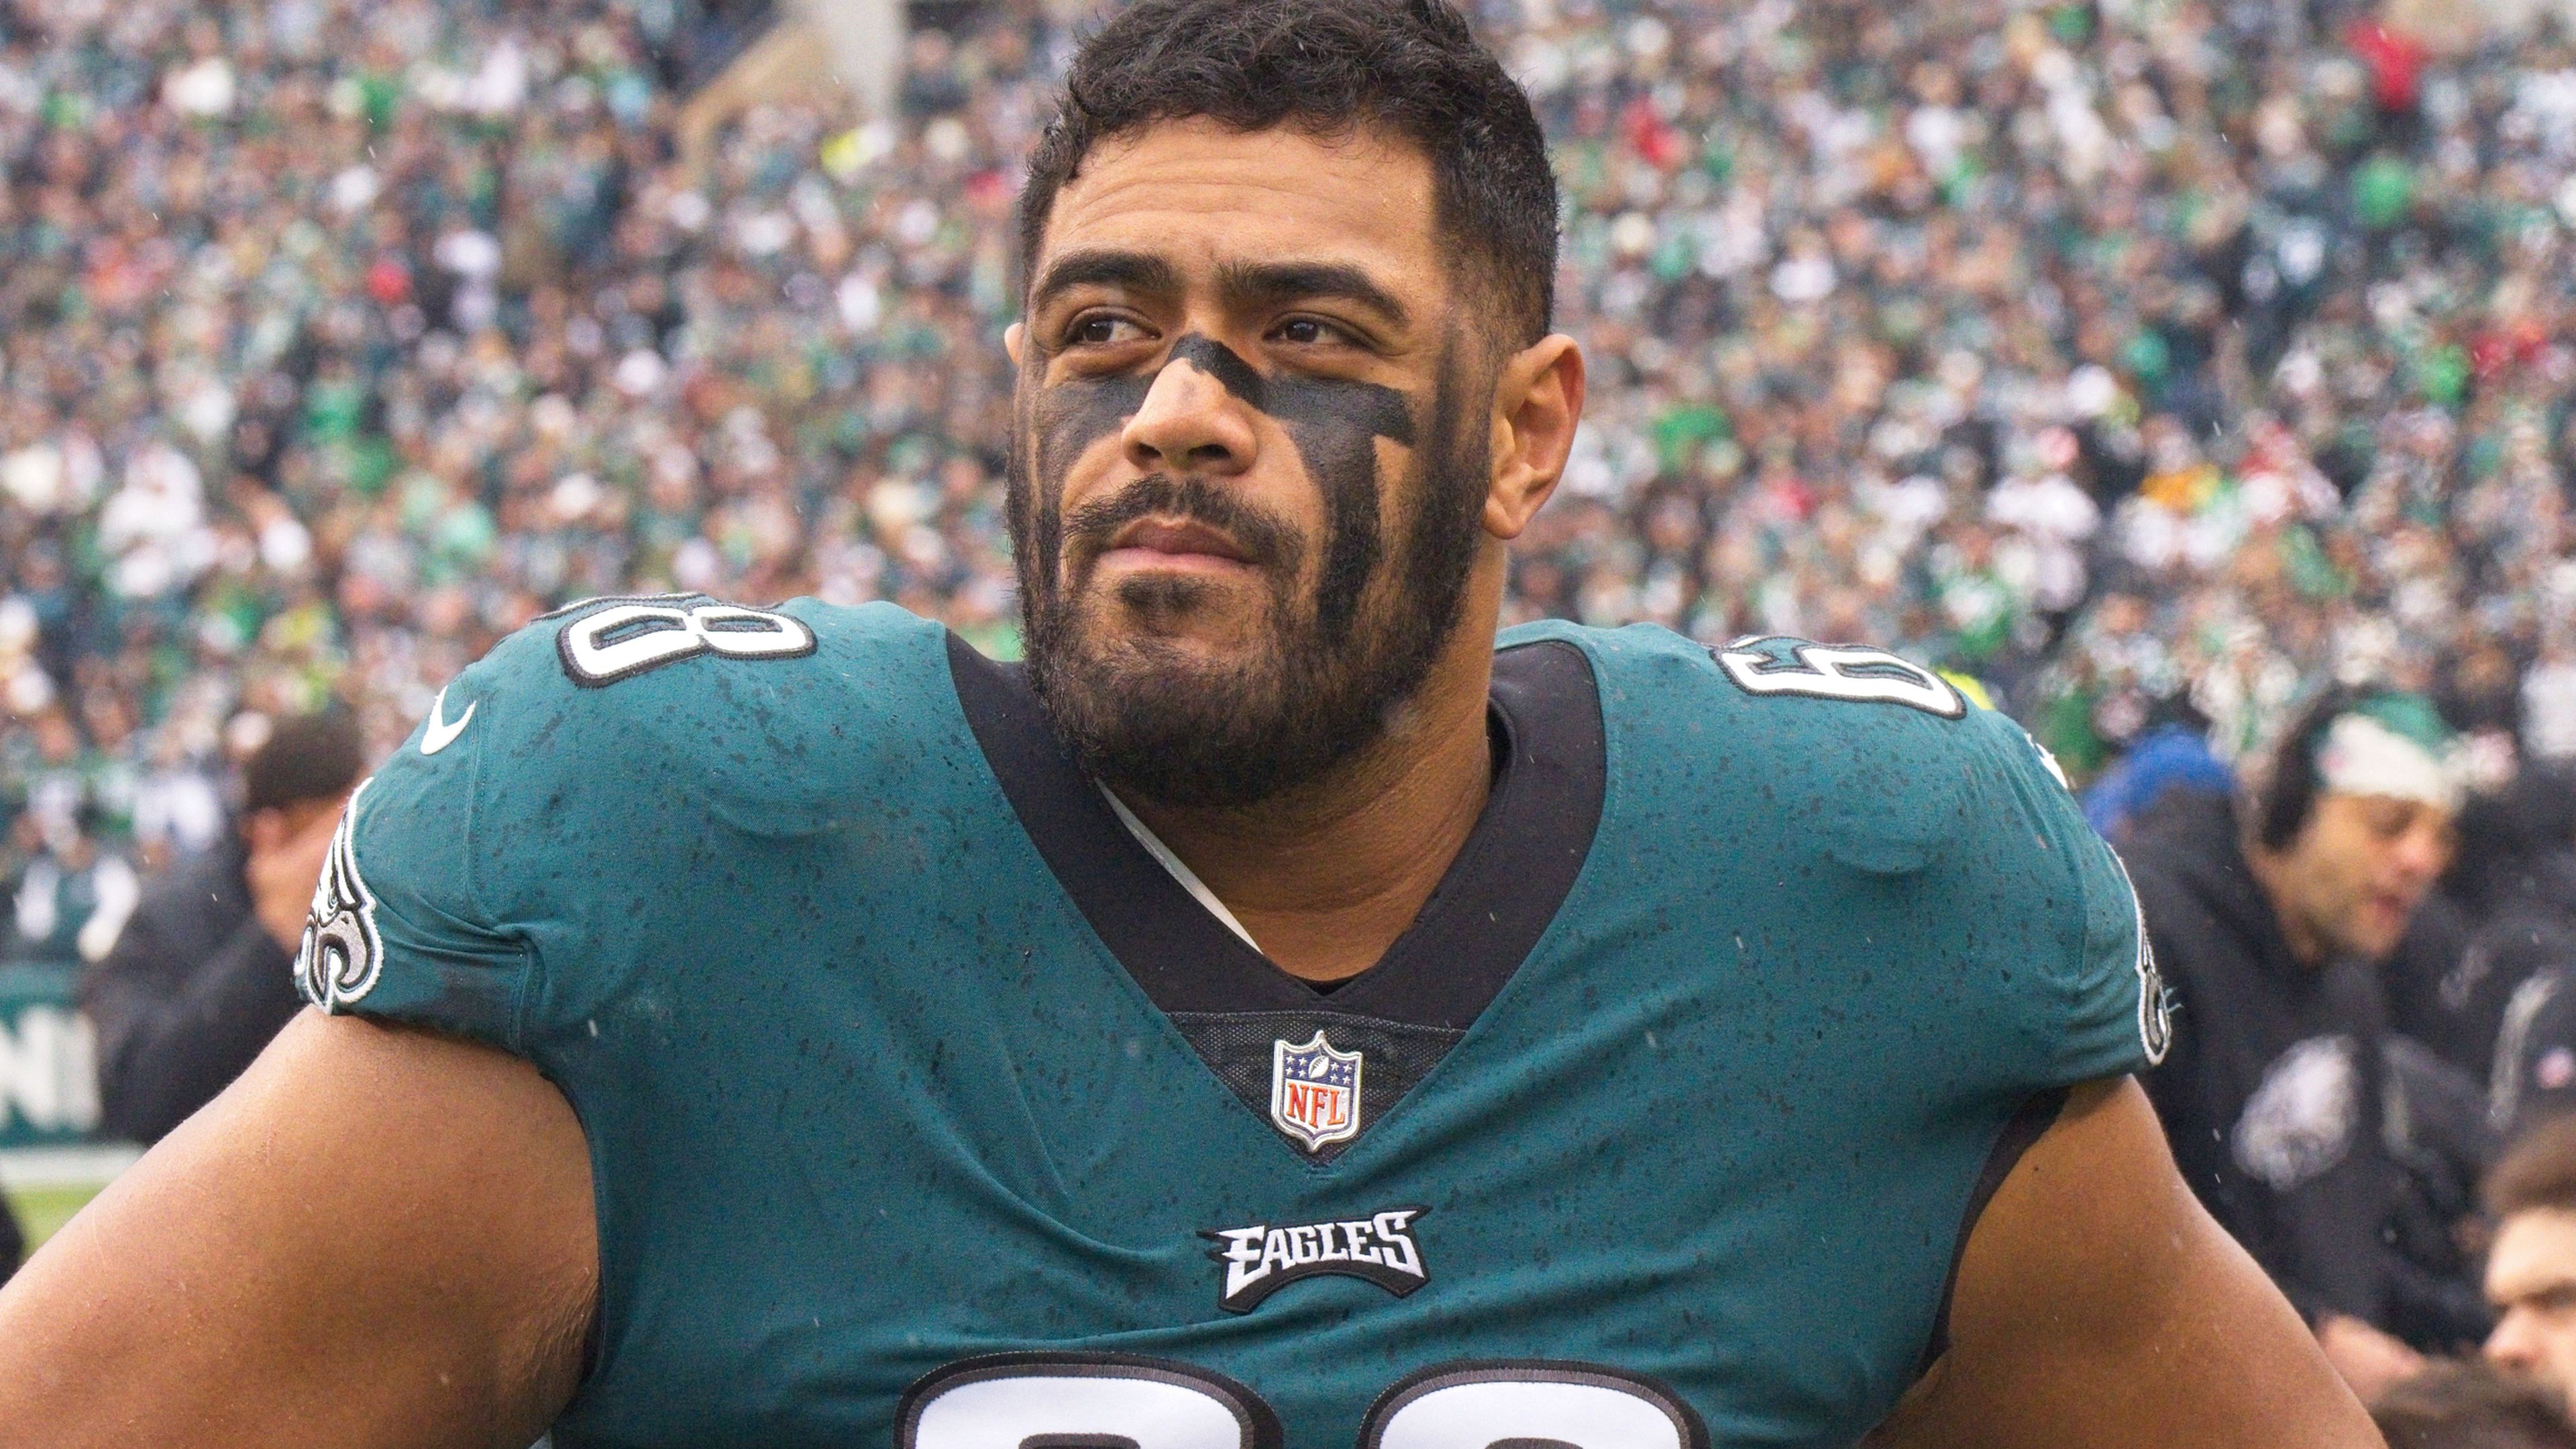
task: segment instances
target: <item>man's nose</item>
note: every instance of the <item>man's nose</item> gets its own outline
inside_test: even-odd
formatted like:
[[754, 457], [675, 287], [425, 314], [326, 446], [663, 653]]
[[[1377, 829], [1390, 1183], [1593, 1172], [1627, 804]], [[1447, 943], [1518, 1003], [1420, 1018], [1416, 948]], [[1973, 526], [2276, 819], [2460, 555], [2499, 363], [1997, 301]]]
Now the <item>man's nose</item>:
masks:
[[2397, 862], [2410, 882], [2428, 882], [2441, 874], [2448, 864], [2449, 850], [2447, 839], [2440, 830], [2428, 825], [2418, 825], [2399, 837], [2396, 847]]
[[2490, 1361], [2511, 1371], [2527, 1373], [2539, 1367], [2540, 1355], [2534, 1326], [2528, 1311], [2520, 1308], [2508, 1308], [2483, 1347], [2483, 1354]]
[[1126, 424], [1121, 438], [1129, 463], [1141, 471], [1162, 471], [1178, 474], [1236, 474], [1250, 467], [1257, 445], [1249, 407], [1232, 395], [1218, 380], [1185, 359], [1174, 359], [1161, 368], [1137, 413]]

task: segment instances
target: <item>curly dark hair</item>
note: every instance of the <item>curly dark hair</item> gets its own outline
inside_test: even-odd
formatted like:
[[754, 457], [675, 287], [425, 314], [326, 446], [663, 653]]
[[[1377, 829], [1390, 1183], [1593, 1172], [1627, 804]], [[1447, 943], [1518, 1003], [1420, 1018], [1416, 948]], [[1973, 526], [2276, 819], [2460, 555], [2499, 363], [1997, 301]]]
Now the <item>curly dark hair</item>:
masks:
[[1039, 250], [1056, 196], [1098, 143], [1160, 123], [1203, 117], [1245, 133], [1287, 125], [1328, 137], [1373, 127], [1420, 148], [1432, 163], [1437, 227], [1458, 255], [1475, 265], [1515, 346], [1545, 335], [1552, 312], [1557, 243], [1557, 195], [1542, 132], [1526, 96], [1447, 0], [1141, 0], [1089, 36], [1072, 62], [1057, 114], [1034, 149], [1019, 207], [1023, 271]]

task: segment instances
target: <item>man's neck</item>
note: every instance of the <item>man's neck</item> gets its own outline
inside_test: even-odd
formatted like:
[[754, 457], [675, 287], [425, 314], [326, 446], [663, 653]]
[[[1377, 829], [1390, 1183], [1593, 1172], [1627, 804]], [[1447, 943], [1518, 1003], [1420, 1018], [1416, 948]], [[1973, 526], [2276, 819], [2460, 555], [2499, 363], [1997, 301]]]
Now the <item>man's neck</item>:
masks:
[[1234, 914], [1268, 957], [1293, 975], [1312, 981], [1338, 981], [1370, 968], [1415, 919], [1473, 829], [1486, 801], [1493, 766], [1486, 720], [1493, 631], [1464, 623], [1420, 691], [1378, 742], [1325, 780], [1285, 798], [1238, 811], [1171, 807], [1130, 795], [1120, 797]]

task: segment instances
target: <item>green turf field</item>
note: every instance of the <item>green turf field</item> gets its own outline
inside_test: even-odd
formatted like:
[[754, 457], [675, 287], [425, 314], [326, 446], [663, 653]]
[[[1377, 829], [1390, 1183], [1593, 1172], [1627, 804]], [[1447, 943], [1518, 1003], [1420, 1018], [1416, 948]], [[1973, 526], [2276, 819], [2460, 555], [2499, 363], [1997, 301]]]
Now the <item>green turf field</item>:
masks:
[[101, 1183], [31, 1187], [10, 1191], [7, 1195], [25, 1234], [27, 1247], [31, 1251], [48, 1238], [104, 1187]]
[[50, 1237], [134, 1160], [140, 1150], [129, 1145], [103, 1144], [0, 1149], [0, 1190], [17, 1217], [30, 1251]]

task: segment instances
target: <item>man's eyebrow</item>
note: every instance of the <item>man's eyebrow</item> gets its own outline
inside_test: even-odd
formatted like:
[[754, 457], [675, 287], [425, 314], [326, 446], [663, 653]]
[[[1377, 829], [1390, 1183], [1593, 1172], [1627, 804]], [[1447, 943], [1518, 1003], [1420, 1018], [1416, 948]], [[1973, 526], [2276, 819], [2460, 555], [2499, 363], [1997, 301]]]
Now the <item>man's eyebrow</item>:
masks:
[[1349, 264], [1318, 262], [1228, 262], [1218, 268], [1218, 286], [1223, 299], [1230, 309], [1250, 309], [1297, 299], [1336, 299], [1356, 303], [1375, 311], [1399, 329], [1411, 323], [1410, 310], [1363, 269]]
[[1069, 253], [1049, 264], [1030, 293], [1030, 310], [1034, 311], [1059, 293], [1083, 285], [1114, 286], [1142, 292], [1176, 293], [1180, 286], [1178, 272], [1167, 260], [1145, 253], [1111, 250], [1088, 250]]
[[2563, 1303], [2576, 1299], [2576, 1274], [2560, 1268], [2526, 1276], [2521, 1282], [2510, 1281], [2494, 1286], [2485, 1296], [2497, 1307], [2543, 1300], [2556, 1300]]

